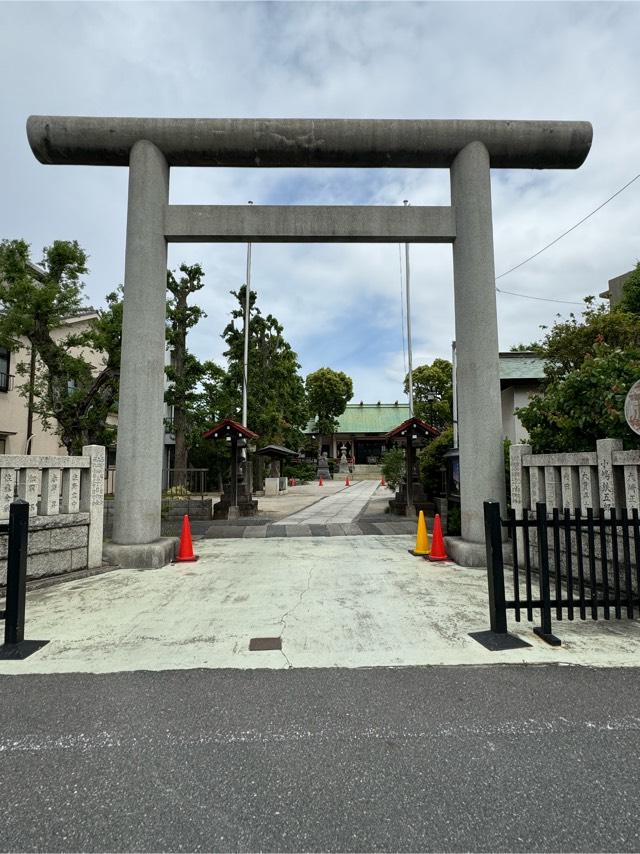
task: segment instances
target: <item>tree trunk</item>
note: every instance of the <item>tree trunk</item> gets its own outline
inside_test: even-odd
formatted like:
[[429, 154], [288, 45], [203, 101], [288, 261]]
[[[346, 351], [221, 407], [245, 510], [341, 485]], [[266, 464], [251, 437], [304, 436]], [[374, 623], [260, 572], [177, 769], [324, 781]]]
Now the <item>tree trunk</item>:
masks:
[[[187, 454], [186, 439], [186, 412], [183, 404], [179, 401], [174, 404], [173, 427], [175, 442], [174, 471], [174, 486], [184, 486], [186, 482]], [[174, 361], [173, 365], [177, 384], [184, 379], [184, 369], [186, 350], [186, 330], [178, 327], [175, 331], [175, 337], [173, 355]], [[179, 293], [176, 298], [176, 306], [179, 312], [186, 310], [187, 304], [187, 296], [183, 293]]]

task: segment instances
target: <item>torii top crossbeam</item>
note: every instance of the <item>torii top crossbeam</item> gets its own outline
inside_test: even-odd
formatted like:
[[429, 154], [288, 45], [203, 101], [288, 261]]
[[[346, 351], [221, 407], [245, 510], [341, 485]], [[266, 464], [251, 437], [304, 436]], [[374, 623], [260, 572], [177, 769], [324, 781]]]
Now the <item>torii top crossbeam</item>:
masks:
[[449, 168], [459, 152], [470, 142], [481, 141], [488, 150], [491, 168], [578, 168], [587, 156], [592, 142], [592, 125], [588, 122], [568, 121], [329, 119], [240, 119], [31, 116], [26, 124], [29, 142], [37, 159], [46, 164], [128, 166], [131, 148], [140, 138], [152, 142], [163, 154], [169, 166]]

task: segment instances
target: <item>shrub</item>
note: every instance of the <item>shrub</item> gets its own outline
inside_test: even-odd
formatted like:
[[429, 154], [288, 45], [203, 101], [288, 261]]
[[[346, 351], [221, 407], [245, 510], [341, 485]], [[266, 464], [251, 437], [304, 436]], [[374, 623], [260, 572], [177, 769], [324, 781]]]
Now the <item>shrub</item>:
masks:
[[187, 498], [191, 496], [191, 494], [185, 486], [178, 485], [173, 487], [172, 487], [164, 492], [163, 495], [166, 498]]
[[420, 455], [420, 469], [424, 488], [427, 495], [432, 498], [441, 494], [442, 490], [442, 469], [444, 465], [444, 455], [446, 451], [453, 447], [453, 428], [448, 428], [437, 437], [429, 442]]
[[307, 463], [285, 463], [282, 468], [283, 476], [289, 479], [294, 478], [300, 483], [305, 483], [315, 480], [317, 472], [315, 465]]
[[383, 456], [381, 465], [382, 473], [387, 483], [392, 490], [396, 490], [404, 477], [406, 468], [404, 451], [400, 448], [396, 448], [387, 451]]

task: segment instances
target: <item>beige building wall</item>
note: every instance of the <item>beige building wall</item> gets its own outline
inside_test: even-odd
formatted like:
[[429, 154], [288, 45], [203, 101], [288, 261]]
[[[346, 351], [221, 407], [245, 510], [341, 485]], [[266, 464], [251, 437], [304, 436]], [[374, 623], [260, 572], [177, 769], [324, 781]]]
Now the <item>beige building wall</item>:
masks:
[[[9, 375], [9, 389], [5, 391], [0, 390], [0, 452], [8, 454], [25, 454], [27, 441], [28, 400], [19, 391], [28, 381], [28, 375], [18, 375], [17, 366], [23, 362], [29, 368], [31, 349], [26, 339], [25, 346], [19, 350], [10, 352]], [[60, 455], [67, 455], [66, 449], [62, 446], [53, 430], [46, 431], [38, 418], [34, 416], [31, 454]], [[91, 311], [67, 320], [60, 328], [53, 331], [52, 336], [57, 343], [71, 333], [80, 333], [87, 329], [92, 318], [98, 317], [95, 311]], [[87, 348], [73, 348], [70, 352], [74, 355], [81, 355], [99, 371], [105, 365], [103, 356]]]
[[502, 413], [503, 435], [513, 443], [526, 443], [529, 435], [516, 414], [515, 410], [526, 406], [534, 394], [539, 388], [539, 382], [529, 384], [521, 384], [507, 387], [501, 391]]

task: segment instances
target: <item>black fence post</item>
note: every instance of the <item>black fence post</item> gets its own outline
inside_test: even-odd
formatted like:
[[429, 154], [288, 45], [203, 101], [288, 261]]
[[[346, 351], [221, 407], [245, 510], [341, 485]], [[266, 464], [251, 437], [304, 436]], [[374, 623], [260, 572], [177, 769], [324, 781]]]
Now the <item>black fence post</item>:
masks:
[[541, 627], [534, 627], [534, 633], [546, 642], [554, 646], [560, 645], [560, 640], [552, 634], [550, 594], [548, 541], [547, 528], [547, 508], [545, 502], [537, 502], [536, 507], [536, 524], [538, 544], [538, 557], [540, 577], [541, 619]]
[[484, 501], [485, 537], [487, 562], [490, 620], [491, 631], [502, 634], [507, 633], [507, 624], [505, 600], [504, 569], [502, 545], [500, 510], [500, 502], [490, 501]]
[[484, 517], [490, 620], [490, 631], [472, 632], [468, 635], [492, 652], [530, 646], [526, 641], [508, 633], [507, 626], [503, 552], [502, 541], [502, 522], [500, 516], [500, 503], [495, 501], [484, 501]]
[[17, 498], [10, 506], [8, 542], [5, 630], [4, 643], [10, 645], [21, 643], [24, 639], [26, 587], [29, 511], [29, 502]]

